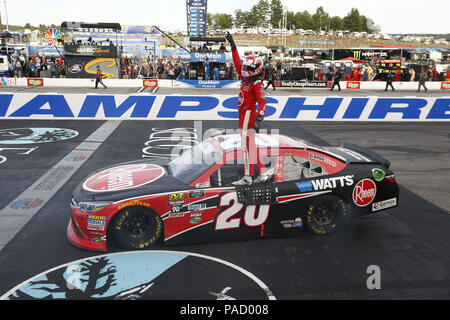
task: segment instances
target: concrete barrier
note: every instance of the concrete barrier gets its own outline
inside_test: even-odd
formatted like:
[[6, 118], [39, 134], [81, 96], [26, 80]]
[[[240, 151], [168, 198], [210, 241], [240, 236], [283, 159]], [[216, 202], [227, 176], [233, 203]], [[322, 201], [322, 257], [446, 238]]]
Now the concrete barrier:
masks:
[[[47, 87], [93, 87], [95, 84], [95, 79], [54, 78], [1, 78], [0, 86], [7, 87], [26, 87], [31, 85]], [[363, 81], [359, 82], [355, 81], [340, 81], [341, 90], [370, 90], [379, 91], [384, 90], [386, 86], [386, 82], [382, 81]], [[138, 88], [144, 86], [144, 79], [104, 79], [105, 86], [116, 88]], [[393, 82], [393, 85], [396, 90], [409, 91], [416, 91], [418, 88], [418, 82]], [[426, 85], [429, 90], [450, 90], [450, 81], [436, 81], [432, 82], [426, 82]], [[190, 87], [180, 82], [175, 80], [157, 79], [157, 87]], [[233, 87], [234, 89], [240, 86], [238, 81]], [[289, 90], [299, 90], [299, 88], [285, 88]], [[30, 85], [30, 79], [33, 80]], [[319, 90], [322, 88], [316, 88]]]

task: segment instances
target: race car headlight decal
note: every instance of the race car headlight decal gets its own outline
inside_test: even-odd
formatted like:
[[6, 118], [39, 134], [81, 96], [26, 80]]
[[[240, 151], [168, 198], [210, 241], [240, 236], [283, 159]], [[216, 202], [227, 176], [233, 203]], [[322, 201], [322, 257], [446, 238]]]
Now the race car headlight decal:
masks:
[[113, 203], [111, 202], [83, 202], [75, 203], [71, 202], [72, 208], [76, 208], [86, 213], [93, 213], [97, 212]]

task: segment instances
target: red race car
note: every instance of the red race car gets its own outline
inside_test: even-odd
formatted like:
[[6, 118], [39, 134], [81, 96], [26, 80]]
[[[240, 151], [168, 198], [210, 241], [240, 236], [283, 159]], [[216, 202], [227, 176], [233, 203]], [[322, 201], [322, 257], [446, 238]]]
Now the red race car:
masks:
[[256, 142], [259, 155], [264, 161], [270, 179], [262, 183], [255, 183], [249, 186], [235, 186], [231, 183], [242, 178], [243, 165], [239, 134], [215, 136], [204, 141], [172, 160], [151, 161], [147, 159], [123, 163], [102, 169], [90, 175], [75, 188], [71, 203], [72, 215], [67, 228], [67, 236], [71, 243], [82, 248], [96, 250], [107, 250], [107, 241], [113, 240], [122, 247], [128, 249], [144, 249], [158, 242], [173, 244], [275, 236], [288, 232], [296, 233], [305, 227], [314, 233], [320, 235], [328, 234], [340, 226], [345, 218], [368, 214], [397, 206], [399, 190], [389, 162], [374, 152], [356, 145], [345, 145], [341, 147], [321, 147], [303, 140], [275, 134], [256, 134]]

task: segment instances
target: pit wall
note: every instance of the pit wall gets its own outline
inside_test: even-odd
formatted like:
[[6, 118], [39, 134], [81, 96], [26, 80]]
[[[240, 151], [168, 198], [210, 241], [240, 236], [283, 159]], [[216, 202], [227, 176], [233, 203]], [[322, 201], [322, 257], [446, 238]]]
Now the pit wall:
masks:
[[[187, 88], [191, 87], [200, 88], [239, 88], [241, 82], [230, 80], [222, 80], [218, 81], [210, 80], [186, 80], [144, 79], [104, 79], [105, 86], [116, 88], [164, 87], [183, 87]], [[7, 87], [27, 87], [31, 86], [42, 87], [87, 87], [94, 87], [95, 83], [95, 79], [43, 78], [0, 78], [0, 86]], [[340, 81], [341, 90], [384, 90], [386, 85], [385, 81], [364, 81], [360, 82], [352, 81]], [[437, 82], [426, 82], [426, 85], [429, 90], [450, 90], [450, 81]], [[418, 82], [394, 82], [393, 85], [398, 90], [407, 90], [416, 91], [418, 88]], [[291, 81], [293, 89], [311, 88], [313, 87], [306, 84], [314, 84], [313, 82]], [[316, 88], [323, 90], [325, 88]]]
[[[72, 119], [95, 120], [113, 119], [122, 120], [238, 120], [237, 106], [239, 97], [231, 95], [171, 95], [135, 94], [131, 95], [109, 94], [107, 90], [100, 90], [93, 94], [69, 94], [14, 92], [0, 92], [0, 119]], [[288, 121], [444, 121], [450, 121], [450, 96], [438, 97], [357, 97], [315, 96], [306, 97], [294, 95], [288, 96], [271, 96], [266, 97], [267, 107], [265, 121], [277, 120]]]

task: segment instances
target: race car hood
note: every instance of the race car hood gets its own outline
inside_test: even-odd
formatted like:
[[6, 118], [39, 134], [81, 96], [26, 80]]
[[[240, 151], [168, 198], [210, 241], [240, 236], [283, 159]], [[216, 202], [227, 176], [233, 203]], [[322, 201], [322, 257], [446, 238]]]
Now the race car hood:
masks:
[[145, 160], [140, 160], [116, 164], [112, 166], [101, 169], [93, 173], [78, 184], [73, 193], [74, 200], [78, 202], [83, 201], [115, 201], [149, 194], [182, 190], [189, 187], [169, 174], [167, 167], [168, 161], [163, 160], [151, 161]]

